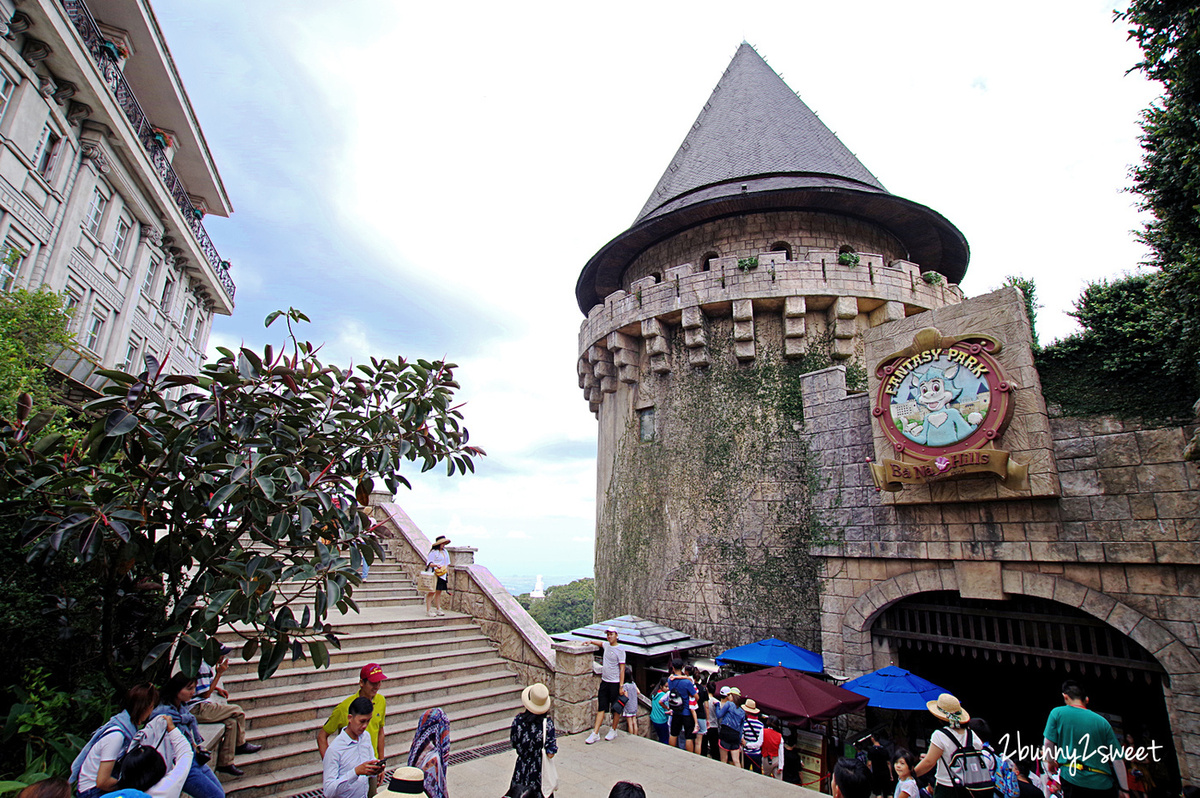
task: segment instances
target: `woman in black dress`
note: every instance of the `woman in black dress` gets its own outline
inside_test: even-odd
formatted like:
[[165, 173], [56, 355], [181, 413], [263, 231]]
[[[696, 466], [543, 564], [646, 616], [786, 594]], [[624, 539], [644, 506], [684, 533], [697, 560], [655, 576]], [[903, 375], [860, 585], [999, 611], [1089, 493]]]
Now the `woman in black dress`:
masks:
[[[526, 710], [515, 718], [510, 729], [510, 742], [517, 755], [512, 781], [512, 787], [534, 788], [540, 795], [542, 780], [542, 755], [543, 747], [548, 757], [553, 757], [558, 751], [553, 721], [548, 714], [551, 704], [548, 688], [544, 684], [538, 683], [526, 688], [522, 694], [522, 702]], [[543, 722], [545, 731], [543, 741]]]

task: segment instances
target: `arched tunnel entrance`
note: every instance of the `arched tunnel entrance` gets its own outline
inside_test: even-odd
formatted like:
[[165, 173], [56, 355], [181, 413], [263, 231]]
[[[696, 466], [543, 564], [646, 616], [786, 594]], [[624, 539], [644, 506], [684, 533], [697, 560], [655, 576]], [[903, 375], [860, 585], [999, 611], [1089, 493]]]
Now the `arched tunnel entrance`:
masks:
[[[1040, 747], [1047, 713], [1062, 702], [1060, 684], [1070, 678], [1082, 683], [1090, 696], [1089, 708], [1107, 717], [1123, 742], [1127, 732], [1140, 744], [1159, 743], [1159, 761], [1148, 765], [1159, 789], [1179, 793], [1179, 773], [1164, 695], [1170, 678], [1149, 652], [1122, 632], [1075, 608], [1037, 597], [1023, 596], [1001, 601], [965, 599], [950, 590], [913, 595], [888, 607], [878, 615], [870, 631], [877, 664], [888, 655], [895, 664], [937, 684], [958, 697], [972, 716], [986, 718], [997, 741], [1009, 733], [1007, 749], [1016, 753], [1018, 733], [1022, 744]], [[923, 716], [878, 718], [900, 724], [897, 733], [911, 735], [910, 744], [922, 747], [934, 727], [932, 715], [910, 713]]]

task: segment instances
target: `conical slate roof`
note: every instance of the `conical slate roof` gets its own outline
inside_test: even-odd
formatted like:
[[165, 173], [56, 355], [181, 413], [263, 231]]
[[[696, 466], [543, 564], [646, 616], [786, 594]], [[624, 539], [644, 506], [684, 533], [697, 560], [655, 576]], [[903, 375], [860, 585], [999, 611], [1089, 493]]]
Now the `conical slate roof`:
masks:
[[882, 185], [820, 120], [748, 43], [743, 42], [677, 153], [636, 219], [635, 224], [663, 207], [667, 203], [701, 187], [732, 181], [742, 182], [746, 177], [787, 173], [826, 175], [860, 183], [865, 188], [886, 191]]
[[720, 218], [764, 211], [803, 210], [842, 214], [871, 221], [890, 231], [906, 248], [908, 257], [926, 269], [937, 271], [956, 284], [964, 276], [969, 258], [967, 242], [954, 225], [931, 209], [889, 193], [746, 42], [742, 44], [632, 227], [609, 242], [586, 264], [575, 287], [578, 304], [584, 313], [621, 285], [622, 272], [647, 248], [686, 229]]

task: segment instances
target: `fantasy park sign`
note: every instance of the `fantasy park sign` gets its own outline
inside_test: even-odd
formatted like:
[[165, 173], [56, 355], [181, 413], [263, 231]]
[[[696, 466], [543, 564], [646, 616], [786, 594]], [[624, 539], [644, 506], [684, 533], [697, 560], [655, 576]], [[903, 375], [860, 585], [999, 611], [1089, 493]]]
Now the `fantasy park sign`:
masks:
[[881, 360], [874, 371], [879, 382], [872, 412], [897, 457], [871, 464], [872, 477], [878, 490], [900, 491], [904, 484], [922, 484], [983, 472], [997, 474], [1007, 488], [1020, 489], [1028, 487], [1027, 466], [1013, 462], [1008, 452], [994, 447], [1012, 418], [1015, 387], [995, 358], [1004, 345], [991, 336], [976, 334], [948, 338], [935, 328], [927, 328], [914, 335], [913, 345]]

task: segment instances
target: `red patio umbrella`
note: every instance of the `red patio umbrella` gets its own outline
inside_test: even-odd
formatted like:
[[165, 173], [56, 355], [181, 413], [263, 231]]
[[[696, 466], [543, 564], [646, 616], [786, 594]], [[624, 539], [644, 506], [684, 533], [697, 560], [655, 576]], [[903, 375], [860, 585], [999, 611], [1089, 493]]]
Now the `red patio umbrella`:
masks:
[[758, 706], [786, 721], [801, 721], [825, 722], [841, 714], [862, 710], [869, 703], [867, 698], [798, 671], [780, 666], [776, 666], [720, 681], [717, 687], [737, 687], [744, 698], [752, 698]]

